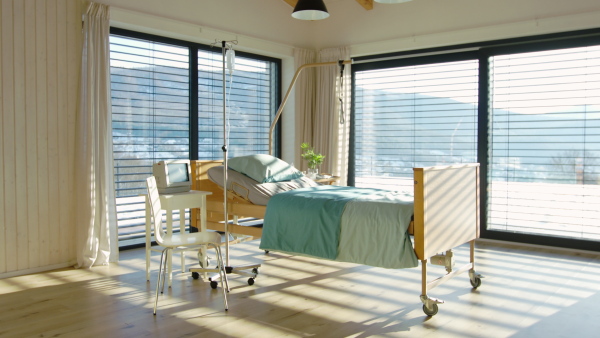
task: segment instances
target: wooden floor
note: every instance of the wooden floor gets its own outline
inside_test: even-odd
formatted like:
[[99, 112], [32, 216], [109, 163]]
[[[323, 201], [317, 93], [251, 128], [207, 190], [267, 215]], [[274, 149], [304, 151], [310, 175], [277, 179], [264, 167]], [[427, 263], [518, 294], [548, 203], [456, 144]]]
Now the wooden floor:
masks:
[[[193, 280], [189, 274], [177, 274], [172, 287], [160, 297], [157, 317], [152, 315], [158, 254], [153, 255], [152, 282], [145, 281], [143, 248], [122, 252], [119, 264], [86, 270], [68, 269], [0, 280], [0, 337], [180, 337], [184, 336], [203, 337], [371, 337], [597, 337], [600, 330], [600, 254], [586, 253], [572, 254], [562, 251], [481, 241], [477, 243], [476, 257], [477, 271], [486, 277], [478, 290], [472, 290], [466, 273], [430, 291], [430, 296], [445, 300], [436, 316], [429, 318], [424, 315], [419, 297], [421, 268], [390, 270], [274, 253], [266, 255], [258, 249], [258, 241], [252, 241], [232, 246], [232, 265], [263, 262], [259, 276], [253, 286], [247, 285], [247, 278], [230, 274], [229, 312], [224, 312], [220, 290], [213, 290], [204, 280]], [[464, 246], [455, 251], [459, 262], [466, 262], [469, 247]], [[430, 267], [430, 279], [444, 272], [442, 267]], [[193, 253], [189, 253], [188, 260], [193, 263]]]

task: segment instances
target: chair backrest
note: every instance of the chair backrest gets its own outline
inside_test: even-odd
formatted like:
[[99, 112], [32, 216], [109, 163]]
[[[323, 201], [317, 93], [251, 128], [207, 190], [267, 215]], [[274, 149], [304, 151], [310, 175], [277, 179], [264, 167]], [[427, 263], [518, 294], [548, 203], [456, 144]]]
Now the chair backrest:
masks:
[[155, 177], [151, 176], [146, 179], [147, 183], [147, 189], [152, 218], [153, 218], [153, 225], [155, 238], [156, 242], [161, 246], [164, 241], [165, 231], [162, 225], [162, 210], [161, 206], [160, 197], [157, 186]]

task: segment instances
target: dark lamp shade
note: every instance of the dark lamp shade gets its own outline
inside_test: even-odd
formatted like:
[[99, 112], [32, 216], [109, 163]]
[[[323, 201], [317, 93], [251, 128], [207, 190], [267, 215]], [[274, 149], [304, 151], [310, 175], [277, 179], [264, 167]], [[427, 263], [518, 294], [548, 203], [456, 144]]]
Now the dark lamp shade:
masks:
[[322, 0], [299, 0], [296, 5], [292, 14], [292, 17], [303, 20], [320, 20], [329, 17], [326, 6]]

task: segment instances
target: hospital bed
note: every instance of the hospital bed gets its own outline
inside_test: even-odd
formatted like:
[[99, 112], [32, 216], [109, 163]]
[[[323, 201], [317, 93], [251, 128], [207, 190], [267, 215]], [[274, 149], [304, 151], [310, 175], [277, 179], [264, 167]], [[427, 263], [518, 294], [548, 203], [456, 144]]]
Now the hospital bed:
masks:
[[[412, 204], [412, 218], [405, 220], [403, 226], [407, 233], [413, 236], [413, 248], [404, 251], [421, 261], [422, 277], [420, 298], [423, 304], [423, 312], [432, 317], [438, 312], [438, 305], [444, 301], [429, 296], [428, 291], [461, 273], [468, 272], [471, 285], [475, 288], [480, 287], [482, 276], [475, 272], [474, 242], [479, 236], [479, 164], [462, 164], [453, 166], [441, 166], [422, 168], [414, 168], [414, 200]], [[192, 161], [192, 189], [213, 192], [207, 204], [207, 229], [225, 231], [223, 207], [224, 192], [228, 197], [227, 211], [229, 222], [229, 232], [257, 238], [279, 236], [268, 231], [278, 225], [266, 223], [265, 228], [240, 225], [239, 219], [248, 218], [264, 219], [267, 213], [266, 205], [252, 203], [250, 190], [241, 183], [231, 183], [226, 190], [209, 179], [208, 173], [210, 168], [221, 165], [221, 161]], [[452, 249], [466, 243], [470, 244], [470, 258], [468, 264], [455, 269]], [[386, 262], [371, 264], [373, 257], [362, 257], [360, 253], [351, 253], [345, 252], [341, 260], [336, 257], [320, 257], [397, 269], [397, 266], [386, 266]], [[427, 280], [427, 262], [445, 266], [447, 274], [430, 281]], [[264, 249], [279, 250], [295, 254], [306, 254], [319, 257], [313, 253], [306, 253], [296, 249], [286, 250], [271, 246], [274, 242], [271, 238]], [[393, 245], [380, 245], [384, 250], [389, 249], [392, 255], [398, 255]], [[192, 226], [197, 222], [197, 211], [192, 210]], [[311, 187], [301, 187], [301, 190], [319, 190]]]

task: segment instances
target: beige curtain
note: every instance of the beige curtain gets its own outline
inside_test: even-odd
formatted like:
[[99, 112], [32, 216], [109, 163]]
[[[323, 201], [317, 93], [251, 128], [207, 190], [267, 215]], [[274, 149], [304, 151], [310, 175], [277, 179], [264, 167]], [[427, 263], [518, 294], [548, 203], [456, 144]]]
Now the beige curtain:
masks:
[[[313, 143], [314, 120], [316, 85], [315, 86], [316, 73], [315, 68], [307, 68], [302, 71], [298, 77], [295, 86], [295, 140], [294, 145], [295, 149], [294, 166], [303, 171], [307, 170], [307, 163], [300, 156], [301, 152], [300, 145], [303, 142]], [[300, 49], [296, 48], [293, 52], [294, 57], [295, 69], [297, 69], [303, 65], [316, 62], [316, 52], [312, 50]]]
[[[314, 116], [312, 144], [316, 151], [324, 154], [326, 158], [320, 168], [320, 172], [337, 175], [341, 177], [339, 184], [346, 185], [348, 150], [349, 123], [348, 119], [350, 98], [349, 91], [349, 83], [350, 65], [345, 65], [343, 69], [343, 78], [340, 78], [341, 66], [333, 66], [320, 67], [316, 68], [317, 76], [316, 105]], [[318, 62], [327, 62], [350, 59], [350, 47], [345, 47], [323, 49], [319, 53]]]
[[76, 200], [77, 254], [78, 267], [87, 268], [96, 265], [105, 265], [118, 259], [116, 236], [117, 227], [113, 167], [109, 58], [109, 7], [105, 5], [90, 3], [84, 16], [83, 33], [82, 64], [80, 86], [80, 98], [77, 122], [75, 173], [76, 186], [75, 193]]

